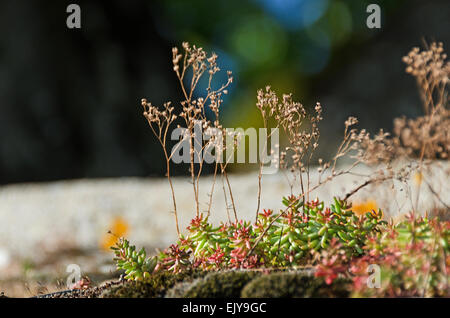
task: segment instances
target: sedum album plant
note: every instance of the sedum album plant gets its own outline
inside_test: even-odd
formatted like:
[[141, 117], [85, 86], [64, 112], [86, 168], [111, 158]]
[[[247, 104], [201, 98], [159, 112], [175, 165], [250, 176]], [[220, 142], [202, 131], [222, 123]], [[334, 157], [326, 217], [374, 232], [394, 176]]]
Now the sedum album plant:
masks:
[[[437, 218], [430, 219], [426, 217], [416, 217], [410, 213], [404, 220], [395, 225], [391, 224], [379, 235], [369, 238], [365, 247], [366, 253], [361, 257], [349, 257], [340, 252], [340, 243], [335, 241], [332, 249], [322, 252], [320, 263], [317, 267], [316, 276], [325, 278], [327, 283], [331, 284], [336, 277], [346, 277], [352, 279], [352, 297], [448, 297], [450, 292], [450, 282], [448, 274], [450, 270], [449, 242], [450, 238], [450, 221], [442, 221]], [[369, 267], [375, 265], [379, 267], [378, 277], [373, 277]], [[369, 279], [371, 284], [367, 284]]]
[[[281, 200], [285, 208], [277, 212], [269, 209], [261, 209], [261, 181], [263, 164], [259, 165], [257, 208], [255, 222], [240, 220], [237, 215], [229, 179], [226, 170], [228, 161], [215, 163], [214, 178], [206, 214], [200, 212], [199, 195], [199, 181], [204, 163], [198, 151], [206, 149], [216, 142], [213, 138], [202, 143], [198, 149], [194, 143], [194, 127], [199, 121], [204, 129], [213, 128], [227, 134], [220, 122], [220, 109], [222, 98], [233, 79], [228, 71], [228, 81], [217, 89], [212, 88], [212, 78], [219, 70], [215, 53], [209, 56], [200, 48], [183, 43], [184, 52], [180, 54], [177, 48], [173, 49], [173, 66], [184, 96], [179, 114], [169, 102], [161, 110], [143, 99], [144, 115], [163, 149], [167, 164], [167, 175], [172, 195], [178, 241], [156, 256], [147, 257], [144, 248], [139, 251], [125, 239], [121, 238], [113, 248], [118, 269], [123, 270], [128, 280], [144, 280], [154, 272], [165, 271], [177, 273], [194, 269], [210, 270], [276, 268], [315, 266], [315, 276], [324, 278], [326, 283], [331, 284], [338, 276], [353, 280], [353, 296], [449, 296], [449, 259], [450, 221], [417, 217], [414, 213], [398, 224], [384, 222], [382, 210], [354, 214], [349, 199], [362, 188], [380, 182], [399, 180], [403, 183], [418, 166], [421, 171], [425, 158], [447, 158], [449, 144], [448, 122], [448, 102], [447, 87], [449, 66], [441, 44], [434, 44], [424, 53], [415, 48], [404, 59], [408, 72], [415, 76], [420, 87], [426, 115], [408, 123], [396, 121], [394, 138], [382, 131], [372, 138], [365, 130], [356, 131], [357, 118], [351, 117], [345, 122], [344, 138], [330, 161], [318, 160], [318, 179], [314, 181], [310, 175], [314, 153], [318, 146], [320, 131], [318, 125], [322, 119], [322, 106], [318, 102], [310, 113], [301, 103], [294, 101], [291, 94], [284, 94], [281, 98], [268, 86], [263, 90], [258, 90], [256, 106], [260, 111], [266, 130], [271, 122], [284, 133], [288, 144], [281, 152], [280, 164], [287, 177], [291, 190], [290, 195]], [[195, 215], [183, 235], [179, 229], [175, 192], [171, 181], [170, 164], [172, 155], [167, 148], [167, 136], [170, 128], [179, 119], [184, 122], [187, 133], [180, 138], [188, 141], [191, 159], [189, 171], [194, 191]], [[385, 164], [359, 185], [329, 206], [318, 199], [310, 200], [310, 192], [342, 175], [352, 173], [352, 168], [362, 164]], [[228, 222], [215, 226], [209, 222], [216, 176], [221, 176], [226, 203], [229, 197], [234, 215], [234, 221], [228, 214]], [[366, 282], [370, 278], [367, 271], [371, 264], [378, 264], [382, 271], [381, 288], [368, 288]], [[391, 167], [396, 157], [408, 157], [419, 153], [419, 163], [410, 163], [395, 173]], [[198, 83], [203, 75], [209, 77], [204, 97], [198, 97]], [[350, 158], [350, 165], [341, 169], [338, 163], [342, 157]], [[214, 115], [213, 121], [207, 118], [205, 109], [211, 110]], [[222, 145], [215, 154], [221, 156], [228, 145]], [[300, 193], [293, 193], [294, 183], [300, 186]], [[187, 80], [187, 73], [192, 73], [192, 77]], [[266, 137], [266, 148], [271, 136]]]
[[[323, 207], [323, 202], [313, 201], [303, 205], [292, 198], [285, 198], [285, 204], [289, 206], [291, 211], [278, 222], [274, 221], [280, 214], [274, 215], [272, 211], [265, 210], [260, 217], [260, 221], [253, 224], [244, 221], [212, 227], [202, 215], [192, 220], [188, 235], [158, 255], [147, 259], [143, 250], [139, 252], [124, 239], [119, 240], [115, 249], [118, 268], [124, 270], [128, 280], [144, 280], [156, 271], [170, 271], [177, 273], [194, 269], [213, 270], [230, 269], [282, 268], [309, 265], [315, 266], [315, 276], [324, 278], [326, 283], [330, 285], [339, 277], [351, 279], [352, 297], [437, 297], [449, 295], [450, 247], [450, 221], [442, 221], [438, 218], [416, 217], [411, 214], [397, 224], [388, 224], [381, 220], [381, 212], [372, 211], [358, 217], [337, 200], [329, 209]], [[380, 275], [371, 285], [366, 282], [373, 279], [370, 268], [374, 264], [380, 268]], [[262, 232], [267, 232], [262, 240], [258, 240], [258, 235]], [[272, 224], [269, 231], [264, 230], [266, 224]], [[378, 284], [376, 288], [371, 288], [373, 284]], [[295, 200], [296, 206], [291, 204]]]
[[[218, 56], [213, 52], [209, 57], [203, 49], [184, 42], [182, 54], [176, 47], [172, 49], [173, 69], [178, 79], [184, 98], [180, 103], [181, 109], [178, 113], [171, 102], [164, 103], [162, 108], [153, 105], [145, 99], [140, 100], [144, 110], [143, 114], [162, 148], [166, 162], [166, 176], [170, 185], [176, 229], [179, 237], [181, 236], [175, 192], [171, 177], [170, 163], [178, 148], [185, 142], [189, 144], [190, 160], [189, 169], [195, 205], [195, 217], [199, 217], [201, 209], [200, 204], [200, 178], [205, 164], [203, 151], [214, 148], [216, 159], [226, 159], [215, 161], [214, 174], [206, 215], [210, 216], [217, 175], [221, 175], [227, 211], [232, 209], [235, 223], [238, 218], [231, 185], [227, 172], [227, 166], [233, 157], [237, 145], [243, 136], [237, 132], [227, 131], [221, 124], [220, 112], [224, 94], [228, 94], [228, 88], [233, 81], [232, 72], [227, 71], [227, 81], [217, 88], [213, 88], [213, 78], [220, 70], [217, 62]], [[271, 128], [280, 129], [284, 132], [288, 145], [281, 152], [278, 164], [291, 175], [286, 177], [292, 190], [295, 183], [301, 186], [301, 201], [309, 201], [310, 192], [339, 176], [350, 173], [354, 167], [366, 160], [360, 145], [369, 135], [364, 129], [359, 132], [352, 127], [357, 123], [357, 118], [351, 117], [345, 122], [344, 138], [332, 160], [328, 163], [319, 158], [319, 176], [316, 182], [311, 181], [310, 174], [314, 152], [318, 147], [320, 132], [318, 125], [322, 119], [322, 106], [318, 102], [310, 113], [300, 102], [294, 101], [292, 94], [283, 94], [281, 99], [268, 85], [264, 90], [258, 90], [256, 106], [262, 115], [264, 128], [269, 129], [269, 122], [276, 121], [276, 126]], [[183, 123], [183, 127], [178, 124], [177, 128], [184, 128], [184, 133], [180, 137], [180, 141], [170, 152], [167, 140], [171, 127], [179, 123]], [[196, 128], [199, 124], [203, 130], [218, 132], [209, 139], [199, 141], [195, 138]], [[260, 208], [261, 183], [263, 163], [260, 157], [256, 219], [258, 219]], [[347, 169], [337, 169], [338, 161], [344, 157], [350, 157], [354, 161]], [[271, 129], [271, 133], [265, 136], [265, 148], [259, 151], [263, 157], [274, 129]], [[198, 84], [203, 76], [207, 77], [207, 85], [204, 89]], [[217, 138], [231, 135], [232, 144]], [[214, 115], [211, 120], [206, 114], [208, 110]]]
[[125, 273], [125, 279], [132, 280], [139, 280], [150, 277], [150, 275], [154, 270], [156, 266], [158, 261], [156, 257], [146, 257], [146, 252], [144, 248], [139, 251], [137, 251], [135, 246], [129, 244], [129, 241], [123, 238], [119, 238], [114, 246], [110, 248], [115, 252], [115, 259], [117, 266], [118, 270], [123, 270]]
[[287, 213], [274, 214], [272, 210], [264, 210], [260, 215], [257, 222], [252, 223], [241, 220], [238, 222], [224, 223], [215, 228], [202, 214], [192, 220], [186, 236], [182, 236], [176, 244], [172, 245], [158, 256], [156, 265], [155, 258], [145, 259], [145, 252], [136, 252], [133, 246], [129, 246], [127, 240], [121, 240], [115, 248], [118, 264], [118, 268], [126, 270], [127, 278], [139, 280], [148, 276], [149, 271], [167, 270], [177, 272], [190, 268], [200, 268], [206, 270], [231, 269], [249, 269], [263, 267], [279, 268], [281, 267], [314, 264], [313, 252], [327, 249], [330, 243], [335, 240], [341, 243], [341, 250], [350, 255], [361, 255], [366, 244], [367, 238], [376, 235], [386, 226], [386, 222], [382, 220], [382, 213], [373, 211], [361, 216], [357, 216], [340, 201], [336, 199], [334, 204], [329, 208], [325, 208], [324, 203], [318, 200], [304, 203], [295, 197], [283, 198]]
[[[217, 55], [213, 52], [209, 57], [203, 49], [184, 42], [182, 54], [175, 46], [172, 51], [173, 70], [177, 76], [184, 98], [180, 103], [181, 111], [177, 112], [171, 102], [164, 103], [162, 108], [153, 105], [145, 99], [141, 100], [144, 115], [153, 133], [162, 147], [166, 163], [166, 174], [171, 190], [176, 229], [179, 237], [181, 235], [179, 223], [175, 192], [172, 182], [170, 170], [170, 163], [175, 152], [186, 141], [189, 145], [190, 156], [189, 171], [193, 188], [193, 195], [195, 203], [195, 214], [198, 218], [200, 211], [200, 186], [199, 182], [205, 162], [202, 152], [211, 147], [216, 148], [216, 156], [221, 156], [227, 147], [227, 145], [216, 146], [219, 141], [213, 136], [208, 140], [203, 140], [198, 144], [198, 138], [195, 138], [195, 129], [199, 126], [205, 130], [215, 130], [225, 135], [226, 133], [220, 122], [220, 108], [223, 101], [222, 97], [228, 93], [227, 87], [233, 82], [232, 72], [227, 70], [227, 81], [218, 88], [213, 88], [213, 78], [220, 69], [217, 64]], [[226, 170], [227, 166], [227, 160], [219, 163], [216, 159], [214, 174], [214, 181], [210, 194], [211, 198], [207, 209], [209, 215], [210, 211], [217, 173], [221, 173], [225, 197], [228, 190], [231, 200], [235, 218], [237, 221], [237, 215], [230, 183]], [[176, 147], [171, 151], [168, 147], [168, 139], [169, 129], [176, 124], [178, 118], [183, 124], [185, 131]], [[207, 87], [202, 89], [199, 84], [203, 76], [207, 77]], [[206, 115], [207, 109], [214, 114], [214, 119], [210, 120]], [[187, 74], [192, 74], [189, 80]]]

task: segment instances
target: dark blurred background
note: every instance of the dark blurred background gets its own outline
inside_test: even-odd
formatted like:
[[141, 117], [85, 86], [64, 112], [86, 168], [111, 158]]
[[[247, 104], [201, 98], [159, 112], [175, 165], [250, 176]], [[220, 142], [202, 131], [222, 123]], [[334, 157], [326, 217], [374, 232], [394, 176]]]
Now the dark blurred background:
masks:
[[[361, 126], [373, 132], [380, 128], [391, 129], [393, 117], [402, 115], [417, 116], [422, 111], [414, 80], [405, 73], [401, 58], [413, 46], [421, 45], [423, 40], [443, 41], [447, 49], [450, 44], [450, 1], [424, 0], [420, 1], [266, 0], [189, 1], [183, 0], [159, 1], [130, 0], [126, 1], [73, 1], [81, 6], [81, 29], [67, 29], [66, 24], [68, 1], [54, 0], [39, 1], [0, 0], [0, 184], [8, 183], [91, 177], [144, 176], [162, 175], [165, 169], [161, 151], [142, 116], [140, 99], [146, 97], [156, 105], [168, 100], [176, 102], [181, 98], [171, 63], [171, 47], [188, 41], [218, 54], [220, 68], [233, 71], [235, 79], [223, 110], [227, 127], [248, 127], [261, 125], [255, 106], [256, 90], [269, 84], [280, 93], [292, 92], [307, 107], [320, 100], [324, 108], [324, 120], [322, 124], [321, 155], [327, 156], [342, 134], [343, 121], [350, 115], [358, 116]], [[382, 29], [368, 29], [366, 25], [368, 3], [378, 3], [382, 9]], [[181, 173], [180, 167], [175, 167], [175, 173]]]

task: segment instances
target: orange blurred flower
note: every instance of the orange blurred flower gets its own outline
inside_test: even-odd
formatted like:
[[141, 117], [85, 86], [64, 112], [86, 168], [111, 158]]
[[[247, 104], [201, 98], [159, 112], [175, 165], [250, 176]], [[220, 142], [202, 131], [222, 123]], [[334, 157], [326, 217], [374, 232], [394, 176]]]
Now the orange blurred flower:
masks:
[[104, 250], [110, 250], [110, 247], [114, 246], [120, 237], [124, 237], [128, 233], [129, 227], [128, 223], [121, 217], [115, 217], [110, 227], [109, 226], [110, 230], [108, 233], [104, 234], [100, 242], [100, 247]]
[[360, 202], [357, 201], [352, 203], [352, 208], [348, 210], [353, 211], [356, 215], [360, 216], [365, 215], [365, 213], [373, 211], [371, 210], [378, 211], [378, 206], [375, 200], [371, 199], [368, 199], [368, 200]]

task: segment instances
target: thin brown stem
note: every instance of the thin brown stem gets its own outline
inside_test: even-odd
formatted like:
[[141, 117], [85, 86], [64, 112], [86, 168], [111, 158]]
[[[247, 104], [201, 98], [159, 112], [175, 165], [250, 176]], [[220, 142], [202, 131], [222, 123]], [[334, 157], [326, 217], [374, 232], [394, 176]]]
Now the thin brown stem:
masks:
[[210, 214], [212, 203], [214, 191], [216, 180], [217, 174], [218, 164], [216, 161], [215, 166], [213, 178], [213, 181], [211, 190], [209, 203], [208, 206], [207, 215], [209, 218]]
[[238, 220], [235, 203], [234, 200], [231, 187], [229, 180], [228, 175], [226, 171], [227, 170], [223, 170], [223, 173], [225, 177], [226, 182], [228, 187], [228, 191], [230, 195], [230, 197], [232, 204], [233, 211], [234, 213], [235, 221], [238, 222]]

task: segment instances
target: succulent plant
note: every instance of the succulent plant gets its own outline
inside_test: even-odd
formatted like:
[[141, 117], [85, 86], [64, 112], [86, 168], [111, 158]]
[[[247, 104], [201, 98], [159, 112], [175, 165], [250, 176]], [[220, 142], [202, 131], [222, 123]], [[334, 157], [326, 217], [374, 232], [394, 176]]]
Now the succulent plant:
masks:
[[[334, 204], [329, 208], [324, 208], [324, 203], [317, 200], [310, 202], [303, 202], [292, 196], [283, 199], [283, 203], [287, 208], [276, 221], [267, 232], [267, 236], [262, 240], [264, 255], [269, 258], [271, 264], [285, 266], [289, 264], [297, 264], [310, 252], [327, 248], [333, 238], [339, 240], [344, 248], [351, 254], [359, 255], [364, 253], [363, 248], [368, 236], [380, 231], [383, 226], [387, 223], [381, 219], [382, 215], [381, 211], [371, 211], [362, 216], [357, 216], [348, 208], [344, 202], [334, 199]], [[275, 216], [266, 211], [260, 217], [261, 224], [256, 231], [261, 231], [274, 220]]]
[[139, 251], [137, 251], [135, 246], [129, 244], [129, 241], [121, 237], [117, 242], [115, 246], [111, 247], [115, 254], [114, 260], [116, 261], [117, 269], [125, 271], [125, 279], [132, 280], [141, 280], [150, 277], [150, 274], [153, 273], [158, 262], [157, 257], [146, 257], [146, 252], [144, 248]]
[[293, 196], [282, 199], [286, 209], [275, 215], [272, 210], [263, 210], [254, 224], [242, 220], [237, 222], [222, 224], [216, 227], [209, 223], [207, 218], [201, 214], [193, 219], [187, 228], [188, 232], [186, 236], [181, 235], [178, 243], [172, 245], [157, 257], [147, 258], [144, 249], [137, 252], [135, 246], [130, 246], [127, 240], [121, 239], [114, 248], [118, 268], [125, 270], [126, 278], [132, 280], [138, 280], [148, 277], [153, 271], [166, 270], [177, 273], [190, 268], [200, 268], [205, 270], [254, 268], [265, 267], [280, 267], [301, 265], [311, 261], [311, 252], [327, 249], [331, 241], [339, 241], [341, 249], [351, 255], [359, 255], [364, 253], [363, 248], [368, 237], [378, 233], [386, 222], [381, 220], [382, 213], [373, 211], [369, 212], [362, 216], [356, 216], [343, 202], [336, 199], [333, 205], [329, 208], [325, 208], [324, 203], [317, 200], [310, 202], [303, 202], [298, 197]]
[[171, 246], [162, 252], [160, 254], [158, 258], [158, 263], [156, 266], [155, 270], [159, 270], [162, 269], [174, 272], [175, 273], [182, 272], [183, 270], [191, 268], [190, 255], [189, 257], [190, 251], [187, 252], [181, 248], [180, 248], [178, 244], [172, 244]]
[[[450, 271], [450, 259], [448, 246], [450, 237], [450, 221], [441, 221], [437, 218], [431, 219], [424, 217], [416, 217], [410, 213], [404, 221], [386, 227], [381, 234], [369, 237], [365, 249], [366, 253], [361, 256], [349, 257], [339, 252], [339, 242], [335, 242], [333, 247], [321, 253], [320, 262], [317, 267], [316, 276], [324, 277], [327, 283], [330, 284], [339, 277], [345, 277], [353, 279], [352, 295], [358, 297], [448, 297], [450, 292], [450, 281], [447, 273]], [[375, 264], [378, 272], [373, 272]], [[377, 282], [377, 288], [372, 287]], [[370, 279], [373, 284], [368, 284]]]

